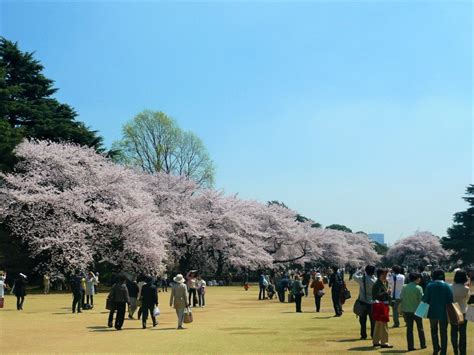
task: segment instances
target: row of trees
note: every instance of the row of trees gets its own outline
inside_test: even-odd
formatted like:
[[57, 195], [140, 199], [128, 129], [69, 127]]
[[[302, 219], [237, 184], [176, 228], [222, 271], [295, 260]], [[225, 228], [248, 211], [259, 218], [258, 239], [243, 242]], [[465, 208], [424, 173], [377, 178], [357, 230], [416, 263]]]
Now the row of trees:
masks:
[[230, 268], [272, 268], [282, 264], [312, 262], [355, 266], [378, 261], [379, 257], [366, 236], [328, 229], [314, 228], [311, 222], [300, 222], [296, 220], [297, 213], [287, 208], [274, 204], [265, 205], [254, 201], [243, 200], [211, 189], [202, 189], [192, 180], [163, 173], [150, 174], [119, 165], [90, 148], [44, 141], [32, 142], [27, 141], [17, 146], [16, 153], [19, 160], [14, 173], [2, 174], [4, 184], [0, 189], [1, 208], [0, 215], [14, 237], [20, 238], [41, 271], [60, 272], [106, 264], [113, 268], [132, 271], [147, 270], [159, 270], [165, 266], [181, 271], [197, 268], [211, 274], [220, 274]]

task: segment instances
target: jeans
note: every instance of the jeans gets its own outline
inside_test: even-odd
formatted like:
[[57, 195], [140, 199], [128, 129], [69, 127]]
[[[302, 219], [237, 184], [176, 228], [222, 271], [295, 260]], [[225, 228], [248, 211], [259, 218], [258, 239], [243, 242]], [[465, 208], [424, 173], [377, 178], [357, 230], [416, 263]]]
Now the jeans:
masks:
[[198, 302], [196, 295], [196, 288], [190, 288], [189, 291], [188, 300], [188, 304], [191, 304], [191, 297], [193, 302], [192, 303], [193, 307], [197, 307], [196, 306]]
[[279, 301], [283, 303], [284, 301], [285, 303], [285, 291], [283, 290], [278, 290], [277, 293], [278, 293], [278, 297]]
[[265, 296], [265, 286], [261, 285], [259, 285], [259, 298], [258, 298], [259, 300], [267, 298]]
[[372, 317], [372, 313], [371, 311], [372, 307], [371, 304], [365, 304], [361, 302], [362, 307], [362, 311], [359, 317], [360, 328], [360, 332], [361, 338], [367, 338], [367, 318], [369, 318], [370, 324], [370, 335], [373, 339], [374, 329], [375, 323]]
[[184, 318], [184, 314], [185, 308], [179, 308], [175, 310], [178, 318], [178, 328], [182, 326]]
[[25, 296], [16, 296], [17, 300], [17, 310], [23, 310], [23, 305]]
[[408, 350], [414, 349], [415, 348], [414, 344], [413, 323], [416, 322], [417, 329], [420, 343], [420, 345], [422, 348], [426, 347], [426, 343], [424, 331], [423, 326], [423, 322], [422, 318], [418, 317], [413, 313], [408, 312], [404, 312], [404, 318], [407, 326], [406, 335]]
[[81, 312], [82, 305], [81, 300], [81, 296], [82, 296], [80, 292], [74, 292], [73, 294], [72, 311], [72, 312], [76, 312], [76, 306], [77, 308], [77, 312]]
[[373, 338], [373, 344], [379, 344], [383, 345], [388, 344], [388, 323], [379, 321], [375, 321], [375, 326]]
[[308, 285], [304, 285], [304, 293], [306, 298], [308, 295], [308, 288], [309, 286]]
[[163, 292], [167, 292], [167, 286], [168, 288], [167, 281], [168, 280], [162, 280], [161, 283], [162, 290]]
[[[467, 350], [466, 347], [467, 320], [465, 320], [464, 321], [464, 323], [460, 325], [451, 325], [451, 341], [454, 353], [454, 354], [465, 355]], [[465, 318], [465, 314], [464, 316], [464, 320]]]
[[[86, 303], [92, 305], [93, 305], [93, 295], [87, 295], [86, 298]], [[90, 300], [90, 304], [89, 302]]]
[[[434, 352], [440, 352], [441, 355], [446, 355], [447, 351], [447, 331], [448, 321], [446, 320], [430, 319], [431, 336], [433, 345]], [[441, 343], [441, 347], [440, 345], [438, 333], [438, 328], [440, 333]]]
[[128, 308], [129, 317], [133, 317], [134, 314], [136, 310], [137, 306], [137, 298], [135, 297], [129, 297], [130, 302]]
[[114, 325], [117, 330], [121, 329], [123, 325], [125, 316], [126, 304], [125, 302], [114, 302], [114, 304], [112, 308], [109, 313], [108, 322], [109, 327], [111, 327], [112, 326], [113, 318], [115, 311], [117, 311], [117, 313], [115, 321], [115, 325]]
[[198, 291], [198, 303], [200, 307], [205, 306], [205, 293], [201, 292], [203, 291]]
[[296, 294], [294, 295], [296, 306], [296, 312], [302, 312], [301, 307], [301, 305], [303, 294]]
[[142, 309], [142, 323], [145, 327], [148, 316], [149, 313], [150, 315], [154, 325], [157, 323], [156, 318], [153, 313], [154, 309], [154, 306], [143, 306]]
[[400, 299], [395, 299], [391, 302], [392, 308], [393, 320], [395, 328], [400, 326], [399, 316], [398, 307], [401, 301]]
[[342, 315], [342, 307], [340, 301], [340, 291], [334, 290], [332, 292], [332, 300], [335, 313], [338, 316]]
[[322, 296], [314, 295], [315, 299], [316, 312], [320, 312], [321, 300]]

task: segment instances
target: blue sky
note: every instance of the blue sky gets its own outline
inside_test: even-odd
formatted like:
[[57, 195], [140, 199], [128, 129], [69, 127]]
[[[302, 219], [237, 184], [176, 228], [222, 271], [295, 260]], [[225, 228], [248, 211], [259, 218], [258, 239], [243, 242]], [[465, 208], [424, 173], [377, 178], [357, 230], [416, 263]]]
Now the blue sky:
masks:
[[472, 178], [472, 4], [468, 2], [369, 1], [365, 2], [112, 2], [108, 1], [56, 2], [0, 1], [0, 34], [18, 42], [23, 50], [34, 51], [60, 90], [56, 97], [76, 108], [81, 119], [104, 136], [108, 145], [120, 137], [122, 124], [144, 109], [161, 110], [175, 118], [183, 128], [193, 130], [204, 140], [217, 167], [216, 186], [230, 193], [262, 201], [277, 199], [322, 224], [340, 223], [357, 230], [384, 232], [390, 243], [419, 229], [444, 235], [454, 212], [466, 209], [461, 197]]

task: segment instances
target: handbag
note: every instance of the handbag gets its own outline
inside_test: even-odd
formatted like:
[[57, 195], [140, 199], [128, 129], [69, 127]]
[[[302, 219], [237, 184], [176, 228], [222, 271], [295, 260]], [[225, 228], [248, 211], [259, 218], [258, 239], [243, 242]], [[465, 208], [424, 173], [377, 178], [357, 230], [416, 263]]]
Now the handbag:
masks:
[[193, 321], [193, 315], [191, 310], [189, 307], [184, 310], [184, 323], [192, 323]]
[[474, 322], [474, 308], [473, 306], [469, 306], [467, 310], [466, 315], [465, 317], [467, 321], [469, 321]]
[[389, 306], [386, 304], [382, 302], [377, 302], [372, 304], [372, 315], [374, 320], [376, 321], [385, 322], [389, 322]]
[[343, 291], [343, 296], [344, 300], [347, 300], [351, 298], [351, 293], [349, 289], [345, 288]]
[[458, 303], [451, 303], [446, 306], [447, 315], [449, 323], [452, 325], [460, 325], [464, 323], [464, 317]]
[[317, 292], [317, 296], [320, 297], [324, 296], [325, 294], [326, 293], [322, 290], [318, 290]]
[[428, 318], [429, 306], [430, 308], [429, 304], [422, 302], [420, 302], [414, 314], [420, 318]]
[[4, 299], [2, 296], [0, 299], [0, 308], [4, 308]]
[[354, 303], [353, 310], [353, 311], [356, 316], [360, 316], [362, 314], [364, 306], [363, 306], [359, 300], [358, 298]]
[[106, 300], [106, 309], [108, 310], [112, 310], [113, 308], [113, 303], [112, 299], [108, 298]]
[[160, 311], [158, 307], [159, 306], [155, 306], [153, 311], [153, 315], [156, 317], [160, 315]]

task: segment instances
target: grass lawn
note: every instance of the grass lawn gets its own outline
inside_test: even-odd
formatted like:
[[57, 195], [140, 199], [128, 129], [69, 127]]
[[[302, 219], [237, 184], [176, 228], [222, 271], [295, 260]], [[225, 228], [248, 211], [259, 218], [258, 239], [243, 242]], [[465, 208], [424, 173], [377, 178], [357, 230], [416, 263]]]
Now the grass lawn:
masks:
[[[349, 284], [353, 297], [345, 306], [345, 314], [340, 318], [334, 318], [329, 293], [323, 297], [321, 313], [314, 313], [313, 297], [303, 299], [303, 313], [296, 314], [294, 304], [257, 300], [257, 287], [251, 287], [247, 292], [239, 287], [209, 287], [206, 295], [208, 304], [205, 308], [194, 310], [194, 322], [181, 331], [176, 330], [176, 317], [173, 309], [169, 307], [169, 293], [159, 293], [161, 314], [158, 327], [143, 330], [139, 321], [126, 319], [123, 330], [116, 331], [106, 327], [108, 313], [105, 309], [105, 292], [95, 296], [96, 309], [73, 315], [70, 310], [71, 294], [27, 295], [23, 311], [15, 311], [15, 297], [7, 295], [5, 308], [0, 310], [0, 353], [187, 353], [291, 353], [342, 354], [350, 352], [362, 353], [400, 353], [406, 351], [405, 328], [390, 329], [389, 338], [395, 349], [380, 349], [374, 352], [370, 340], [359, 341], [359, 323], [352, 311], [353, 300], [357, 295], [357, 286], [352, 280]], [[430, 354], [432, 350], [428, 322], [425, 320], [425, 332], [428, 342], [428, 349], [415, 354]], [[474, 354], [472, 331], [473, 323], [468, 325], [468, 354]], [[415, 332], [415, 346], [419, 346]]]

